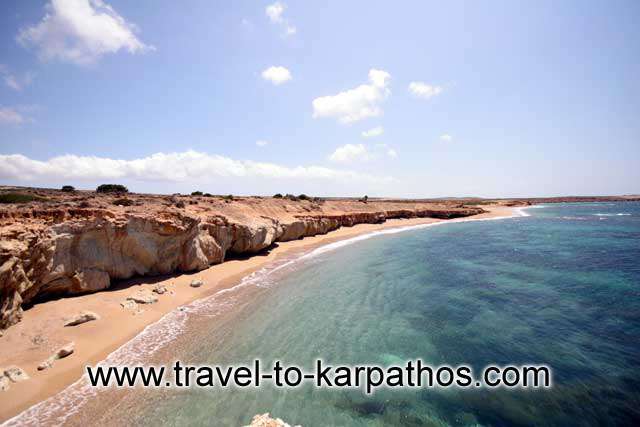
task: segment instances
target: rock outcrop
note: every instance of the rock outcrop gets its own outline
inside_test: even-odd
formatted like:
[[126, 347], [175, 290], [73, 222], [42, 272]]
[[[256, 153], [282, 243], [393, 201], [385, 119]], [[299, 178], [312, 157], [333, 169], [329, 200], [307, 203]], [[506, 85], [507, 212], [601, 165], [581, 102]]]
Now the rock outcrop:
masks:
[[[223, 262], [228, 255], [250, 254], [260, 252], [278, 242], [293, 240], [363, 223], [380, 223], [392, 218], [412, 218], [419, 217], [452, 218], [473, 215], [484, 211], [479, 208], [462, 206], [458, 204], [386, 201], [362, 203], [355, 201], [293, 201], [255, 198], [235, 199], [230, 204], [217, 198], [184, 198], [186, 208], [176, 208], [174, 203], [161, 196], [130, 196], [134, 204], [128, 207], [110, 205], [109, 197], [87, 192], [83, 201], [61, 199], [59, 203], [37, 202], [25, 206], [11, 205], [0, 212], [0, 331], [21, 320], [23, 307], [43, 299], [98, 291], [108, 288], [114, 280], [201, 270], [211, 265]], [[148, 300], [158, 298], [151, 294]]]

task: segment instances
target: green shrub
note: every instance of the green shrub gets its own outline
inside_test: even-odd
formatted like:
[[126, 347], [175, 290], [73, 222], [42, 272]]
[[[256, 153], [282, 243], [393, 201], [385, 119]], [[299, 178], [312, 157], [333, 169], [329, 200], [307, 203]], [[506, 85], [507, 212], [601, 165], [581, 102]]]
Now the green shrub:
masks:
[[209, 193], [204, 193], [203, 196], [206, 197], [213, 197], [213, 195]]
[[195, 191], [190, 194], [193, 196], [203, 196], [203, 192], [199, 191]]
[[75, 190], [76, 189], [72, 186], [70, 185], [66, 185], [61, 188], [61, 191], [66, 192], [74, 192]]
[[292, 201], [298, 201], [299, 199], [295, 195], [291, 194], [287, 194], [286, 193], [285, 198]]
[[98, 186], [96, 190], [96, 192], [101, 193], [128, 193], [128, 189], [124, 185], [116, 184], [103, 184], [99, 186]]
[[305, 194], [300, 194], [298, 197], [298, 199], [303, 200], [310, 200], [310, 198]]
[[282, 199], [283, 197], [284, 196], [280, 193], [277, 193], [272, 197], [278, 199]]
[[0, 203], [6, 204], [15, 203], [26, 203], [40, 201], [46, 201], [47, 199], [42, 197], [30, 194], [18, 193], [5, 193], [0, 195]]
[[221, 198], [227, 202], [233, 201], [234, 200], [234, 196], [230, 194], [225, 196], [224, 196]]

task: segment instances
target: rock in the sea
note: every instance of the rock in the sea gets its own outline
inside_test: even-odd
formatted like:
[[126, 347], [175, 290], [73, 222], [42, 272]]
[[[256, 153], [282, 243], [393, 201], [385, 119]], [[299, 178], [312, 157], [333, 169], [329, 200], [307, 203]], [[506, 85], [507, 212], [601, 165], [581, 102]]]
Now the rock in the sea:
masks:
[[65, 327], [74, 326], [85, 323], [90, 321], [97, 320], [101, 317], [95, 313], [90, 311], [84, 311], [75, 315], [67, 320], [64, 324]]
[[167, 290], [166, 286], [162, 284], [158, 284], [153, 288], [153, 292], [157, 294], [163, 294], [167, 292]]
[[129, 300], [139, 304], [151, 304], [157, 302], [158, 298], [152, 292], [148, 290], [141, 290], [127, 297], [127, 300]]
[[10, 386], [10, 381], [8, 377], [4, 376], [0, 376], [0, 391], [5, 391], [9, 390]]
[[10, 366], [12, 367], [5, 368], [4, 371], [4, 375], [8, 378], [13, 382], [17, 382], [24, 381], [29, 379], [29, 377], [24, 370], [16, 366]]
[[190, 283], [190, 286], [196, 288], [201, 286], [205, 284], [204, 283], [202, 280], [198, 279], [194, 280]]
[[[254, 416], [250, 425], [244, 427], [292, 427], [286, 423], [282, 420], [278, 418], [274, 419], [270, 417], [269, 412], [264, 414], [260, 414]], [[300, 427], [299, 425], [294, 427]]]

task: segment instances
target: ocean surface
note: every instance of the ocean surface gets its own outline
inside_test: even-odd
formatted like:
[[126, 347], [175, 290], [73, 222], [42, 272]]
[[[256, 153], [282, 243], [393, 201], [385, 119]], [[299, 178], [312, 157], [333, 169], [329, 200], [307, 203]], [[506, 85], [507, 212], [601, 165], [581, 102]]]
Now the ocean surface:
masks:
[[266, 365], [276, 359], [311, 369], [317, 357], [334, 364], [392, 364], [419, 357], [431, 364], [471, 364], [478, 373], [487, 364], [547, 364], [553, 369], [554, 388], [543, 390], [382, 390], [369, 397], [358, 391], [320, 390], [305, 386], [296, 389], [124, 390], [95, 392], [78, 383], [65, 396], [51, 399], [13, 422], [45, 421], [74, 424], [90, 422], [104, 425], [239, 426], [248, 424], [254, 414], [269, 412], [293, 425], [325, 426], [640, 426], [640, 202], [545, 205], [524, 210], [528, 216], [414, 228], [398, 233], [379, 233], [321, 248], [301, 258], [286, 261], [252, 275], [235, 288], [177, 311], [111, 356], [111, 362], [166, 363], [177, 359], [190, 364], [249, 364], [257, 357]]

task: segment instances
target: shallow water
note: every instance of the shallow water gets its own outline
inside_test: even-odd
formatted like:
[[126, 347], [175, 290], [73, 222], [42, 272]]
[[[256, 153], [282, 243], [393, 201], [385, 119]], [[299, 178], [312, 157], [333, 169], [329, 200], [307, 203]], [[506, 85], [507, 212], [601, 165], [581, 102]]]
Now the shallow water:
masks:
[[157, 363], [177, 359], [190, 364], [240, 364], [260, 358], [266, 365], [275, 359], [309, 368], [317, 357], [334, 364], [394, 363], [419, 357], [432, 364], [470, 364], [478, 371], [487, 364], [547, 364], [553, 369], [554, 387], [548, 391], [471, 390], [379, 391], [369, 398], [359, 391], [331, 391], [302, 387], [297, 389], [223, 390], [145, 390], [112, 392], [108, 398], [93, 399], [66, 421], [73, 423], [89, 419], [102, 424], [183, 425], [246, 425], [254, 414], [268, 412], [289, 422], [306, 426], [347, 425], [517, 426], [638, 425], [640, 414], [640, 203], [628, 203], [548, 205], [540, 209], [527, 209], [528, 217], [491, 221], [478, 221], [424, 228], [364, 240], [290, 264], [274, 272], [258, 274], [233, 291], [191, 307], [178, 319], [183, 333], [171, 337], [170, 342], [148, 354], [146, 361]]

